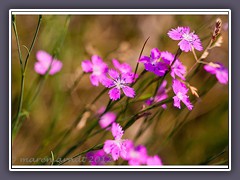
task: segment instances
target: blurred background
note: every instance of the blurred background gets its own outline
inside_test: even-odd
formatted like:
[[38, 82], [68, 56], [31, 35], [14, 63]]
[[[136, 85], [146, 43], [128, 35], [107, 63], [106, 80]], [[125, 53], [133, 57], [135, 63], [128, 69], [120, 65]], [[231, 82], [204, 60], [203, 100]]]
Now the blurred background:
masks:
[[[49, 76], [43, 84], [40, 92], [30, 110], [26, 110], [27, 101], [31, 96], [31, 91], [36, 89], [39, 76], [34, 70], [34, 64], [36, 60], [36, 52], [40, 49], [52, 54], [57, 41], [61, 36], [67, 17], [62, 15], [43, 15], [42, 22], [37, 40], [30, 57], [26, 74], [23, 104], [23, 111], [26, 111], [27, 116], [12, 145], [12, 151], [13, 165], [32, 163], [21, 162], [19, 158], [33, 158], [51, 156], [51, 151], [60, 157], [73, 145], [81, 139], [88, 122], [80, 127], [73, 128], [71, 134], [63, 144], [58, 152], [53, 151], [56, 144], [60, 142], [64, 131], [70, 127], [83, 108], [95, 98], [104, 88], [103, 86], [93, 87], [90, 82], [89, 75], [84, 76], [73, 93], [68, 93], [69, 89], [82, 71], [81, 64], [82, 60], [91, 59], [92, 55], [97, 54], [112, 67], [111, 61], [114, 57], [120, 61], [129, 63], [134, 69], [144, 41], [150, 36], [142, 55], [149, 55], [151, 49], [156, 47], [163, 51], [169, 51], [174, 54], [178, 50], [177, 42], [170, 39], [166, 34], [170, 29], [179, 26], [188, 26], [200, 36], [204, 49], [208, 44], [215, 26], [216, 19], [220, 17], [223, 23], [221, 32], [223, 39], [222, 46], [211, 49], [206, 61], [221, 62], [227, 67], [229, 62], [228, 39], [228, 16], [202, 15], [77, 15], [71, 16], [67, 32], [60, 51], [57, 55], [57, 59], [61, 60], [63, 64], [62, 70], [53, 76]], [[203, 66], [200, 66], [196, 75], [191, 79], [190, 84], [198, 89], [198, 93], [207, 92], [198, 99], [193, 98], [196, 102], [191, 113], [186, 109], [180, 110], [173, 107], [172, 103], [167, 104], [168, 108], [160, 116], [155, 118], [153, 123], [135, 143], [146, 145], [150, 155], [158, 154], [165, 165], [188, 165], [211, 164], [228, 164], [228, 113], [229, 109], [228, 98], [228, 85], [223, 85], [217, 82], [215, 76], [211, 75], [203, 70]], [[27, 56], [27, 51], [23, 46], [30, 46], [36, 27], [38, 19], [38, 15], [16, 15], [18, 31], [23, 57]], [[15, 36], [12, 32], [12, 116], [16, 115], [20, 89], [21, 75]], [[102, 143], [108, 138], [113, 138], [109, 132], [102, 140], [100, 135], [94, 136], [73, 151], [69, 156], [70, 157], [91, 147], [98, 143]], [[143, 122], [143, 118], [135, 122], [124, 134], [124, 138], [133, 139]], [[196, 62], [191, 52], [182, 54], [179, 58], [188, 69]], [[106, 106], [109, 98], [106, 92], [92, 107], [95, 112], [103, 106]], [[126, 118], [142, 109], [143, 102], [130, 105]], [[147, 88], [146, 95], [154, 91], [155, 86]], [[141, 73], [144, 67], [141, 63], [137, 72]], [[152, 74], [148, 73], [144, 78], [152, 78]], [[167, 77], [169, 88], [171, 85], [170, 77]], [[172, 134], [171, 133], [175, 127], [181, 127]], [[202, 52], [197, 52], [199, 58]], [[96, 130], [101, 129], [97, 125]]]

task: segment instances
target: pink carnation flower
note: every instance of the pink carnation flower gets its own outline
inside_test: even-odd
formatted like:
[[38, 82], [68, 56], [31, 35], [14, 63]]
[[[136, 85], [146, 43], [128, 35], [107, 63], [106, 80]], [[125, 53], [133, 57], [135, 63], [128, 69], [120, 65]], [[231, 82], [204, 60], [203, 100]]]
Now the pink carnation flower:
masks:
[[90, 78], [90, 82], [91, 80], [92, 85], [97, 86], [98, 86], [102, 79], [105, 77], [108, 70], [108, 68], [107, 64], [103, 62], [103, 61], [99, 56], [95, 55], [93, 55], [91, 59], [93, 61], [88, 60], [84, 60], [81, 65], [84, 72], [87, 73], [91, 73]]
[[[176, 76], [177, 76], [183, 80], [185, 80], [185, 77], [184, 76], [186, 72], [186, 67], [178, 60], [180, 59], [176, 59], [176, 60], [172, 66], [171, 67], [171, 71], [170, 73], [171, 75], [175, 80]], [[171, 53], [167, 51], [165, 51], [161, 53], [161, 57], [166, 64], [171, 65], [174, 59], [174, 55]]]
[[46, 74], [49, 69], [49, 75], [53, 75], [58, 72], [62, 69], [62, 62], [54, 58], [49, 54], [46, 52], [42, 50], [39, 50], [36, 55], [37, 61], [34, 66], [35, 71], [39, 74], [44, 75]]
[[168, 33], [168, 35], [171, 39], [176, 40], [180, 40], [180, 42], [178, 44], [181, 50], [187, 52], [192, 50], [192, 47], [199, 51], [202, 51], [203, 49], [201, 42], [199, 38], [194, 32], [190, 32], [190, 28], [188, 27], [178, 27], [174, 29], [171, 29]]
[[173, 82], [173, 83], [172, 87], [175, 94], [174, 98], [173, 96], [174, 102], [174, 106], [180, 109], [181, 109], [181, 104], [180, 106], [181, 101], [186, 105], [189, 110], [192, 110], [193, 106], [190, 101], [189, 98], [188, 94], [187, 96], [188, 88], [185, 86], [186, 85], [178, 80], [174, 79]]
[[122, 139], [122, 137], [124, 132], [119, 124], [113, 122], [111, 131], [114, 138], [114, 140], [107, 140], [105, 141], [103, 149], [106, 154], [111, 154], [113, 160], [117, 160], [120, 156], [121, 157], [125, 159], [127, 154], [126, 147], [127, 144], [125, 143], [128, 142], [124, 139]]
[[115, 68], [117, 69], [122, 73], [127, 73], [132, 72], [132, 69], [130, 65], [126, 63], [124, 63], [120, 64], [118, 60], [114, 59], [113, 58], [112, 62]]
[[129, 165], [139, 165], [146, 164], [148, 156], [147, 154], [147, 150], [146, 147], [145, 147], [141, 145], [134, 147], [134, 143], [132, 141], [128, 140], [127, 142], [126, 140], [127, 151], [127, 155], [125, 159], [126, 160], [127, 160]]
[[142, 56], [139, 60], [139, 62], [144, 63], [145, 68], [147, 71], [152, 72], [158, 76], [162, 77], [168, 69], [168, 65], [165, 63], [161, 61], [160, 60], [161, 56], [161, 52], [157, 49], [159, 48], [153, 48], [151, 51], [150, 56]]
[[99, 121], [99, 123], [102, 129], [103, 127], [103, 129], [109, 126], [116, 120], [116, 116], [115, 113], [111, 112], [108, 112], [103, 115], [101, 117]]
[[133, 88], [129, 87], [129, 86], [133, 81], [133, 75], [130, 73], [123, 73], [119, 74], [117, 71], [113, 70], [110, 69], [108, 73], [111, 78], [105, 77], [101, 82], [104, 86], [111, 89], [108, 94], [109, 94], [110, 99], [115, 100], [120, 99], [121, 92], [121, 88], [123, 92], [127, 97], [133, 98], [135, 96], [135, 92]]
[[162, 162], [160, 158], [156, 155], [155, 156], [149, 157], [147, 159], [147, 165], [162, 165]]
[[228, 70], [220, 63], [209, 63], [209, 64], [204, 66], [204, 69], [208, 72], [212, 74], [215, 74], [216, 76], [216, 77], [221, 84], [227, 84], [228, 82]]

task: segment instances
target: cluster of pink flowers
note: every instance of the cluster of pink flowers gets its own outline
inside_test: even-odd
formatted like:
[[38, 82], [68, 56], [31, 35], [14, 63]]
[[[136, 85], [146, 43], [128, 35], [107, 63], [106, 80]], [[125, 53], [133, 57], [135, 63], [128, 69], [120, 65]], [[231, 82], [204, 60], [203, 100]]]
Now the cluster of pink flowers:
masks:
[[[169, 71], [173, 79], [173, 82], [172, 87], [175, 94], [174, 98], [173, 96], [174, 102], [174, 106], [180, 109], [181, 108], [180, 103], [181, 101], [186, 105], [189, 110], [192, 110], [193, 107], [189, 100], [189, 97], [185, 94], [187, 94], [188, 90], [184, 83], [180, 82], [180, 80], [185, 80], [186, 68], [181, 62], [178, 58], [174, 62], [174, 55], [168, 51], [164, 51], [162, 52], [156, 48], [153, 48], [149, 57], [145, 56], [142, 56], [139, 61], [140, 62], [144, 63], [145, 67], [146, 70], [152, 72], [158, 76], [162, 76]], [[159, 102], [167, 98], [168, 96], [166, 90], [167, 81], [163, 81], [163, 82], [160, 86], [155, 97], [152, 97], [146, 101], [146, 105], [151, 105], [153, 103]], [[161, 106], [165, 109], [166, 105], [165, 104]], [[177, 78], [181, 79], [179, 80]]]
[[[107, 129], [110, 130], [112, 134], [114, 139], [112, 140], [106, 140], [104, 143], [103, 149], [93, 152], [87, 153], [87, 157], [91, 165], [101, 165], [105, 164], [109, 162], [118, 160], [120, 158], [128, 162], [129, 165], [162, 165], [162, 162], [158, 155], [150, 156], [148, 155], [146, 147], [142, 145], [134, 146], [134, 144], [131, 140], [125, 139], [122, 138], [124, 134], [124, 132], [119, 124], [114, 122], [110, 123], [112, 118], [108, 113], [108, 118], [105, 117], [105, 119], [108, 119], [108, 125], [111, 124], [111, 129]], [[94, 159], [96, 161], [90, 161]]]
[[82, 62], [82, 67], [84, 72], [87, 73], [91, 73], [90, 78], [91, 82], [94, 86], [98, 86], [100, 82], [104, 87], [110, 88], [109, 95], [110, 99], [115, 100], [116, 100], [120, 99], [121, 93], [121, 89], [127, 97], [133, 98], [135, 95], [134, 89], [129, 86], [130, 84], [134, 82], [134, 77], [136, 77], [132, 71], [131, 66], [126, 63], [121, 64], [115, 59], [112, 60], [113, 64], [116, 69], [117, 70], [111, 69], [109, 69], [106, 63], [104, 63], [102, 59], [98, 56], [94, 55], [93, 57], [92, 55], [92, 63], [90, 60], [86, 60]]
[[[113, 139], [109, 139], [104, 142], [103, 149], [96, 151], [87, 153], [86, 155], [90, 164], [93, 165], [102, 165], [108, 162], [115, 161], [121, 158], [129, 163], [129, 165], [162, 165], [162, 162], [158, 155], [149, 156], [146, 147], [142, 145], [135, 146], [133, 141], [127, 139], [123, 139], [124, 132], [120, 124], [116, 123], [117, 115], [113, 112], [105, 112], [103, 115], [104, 110], [103, 109], [98, 113], [101, 114], [99, 121], [100, 127], [112, 133]], [[115, 69], [110, 69], [106, 63], [98, 55], [93, 55], [90, 60], [84, 60], [81, 65], [84, 73], [90, 73], [90, 81], [93, 86], [99, 86], [100, 84], [110, 89], [108, 93], [111, 100], [115, 101], [120, 99], [123, 94], [130, 98], [134, 98], [136, 94], [135, 90], [131, 86], [139, 75], [133, 73], [131, 66], [126, 63], [121, 63], [117, 60], [113, 58], [112, 63]], [[157, 76], [164, 78], [167, 72], [171, 75], [172, 84], [171, 86], [174, 94], [173, 99], [173, 106], [177, 108], [181, 109], [181, 102], [190, 110], [194, 109], [188, 95], [189, 88], [186, 85], [186, 68], [178, 57], [175, 60], [175, 55], [167, 51], [161, 51], [157, 48], [153, 48], [151, 51], [149, 56], [142, 56], [139, 60], [139, 62], [144, 64], [145, 70], [155, 74]], [[200, 39], [194, 32], [191, 32], [189, 27], [179, 27], [170, 30], [167, 34], [171, 39], [179, 41], [178, 45], [180, 50], [184, 52], [194, 51], [194, 49], [202, 52], [203, 48]], [[37, 60], [34, 67], [36, 72], [41, 75], [45, 75], [47, 73], [53, 75], [62, 69], [62, 62], [56, 59], [45, 51], [38, 51], [36, 56]], [[211, 74], [215, 75], [218, 81], [222, 84], [228, 84], [228, 70], [220, 63], [210, 63], [204, 66], [204, 69]], [[153, 104], [164, 100], [168, 98], [167, 81], [163, 80], [154, 96], [146, 100], [145, 104], [149, 106]], [[162, 108], [166, 109], [167, 105], [163, 103]]]

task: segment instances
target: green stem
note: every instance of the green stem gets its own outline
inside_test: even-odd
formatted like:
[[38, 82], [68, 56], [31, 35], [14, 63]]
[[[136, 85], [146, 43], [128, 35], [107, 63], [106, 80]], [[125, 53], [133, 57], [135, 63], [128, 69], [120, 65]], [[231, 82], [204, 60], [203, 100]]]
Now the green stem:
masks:
[[140, 53], [139, 56], [137, 64], [135, 68], [134, 74], [134, 78], [132, 79], [135, 79], [135, 76], [137, 72], [139, 64], [139, 60], [141, 57], [146, 44], [150, 37], [148, 37], [145, 41], [142, 48]]
[[62, 165], [69, 161], [70, 161], [77, 157], [92, 151], [98, 150], [103, 148], [103, 144], [99, 144], [95, 146], [94, 146], [91, 148], [80, 153], [76, 155], [71, 158], [68, 159], [64, 161], [59, 163], [59, 165]]
[[26, 70], [29, 57], [35, 43], [39, 30], [42, 17], [40, 14], [38, 22], [34, 37], [33, 38], [27, 57], [26, 57], [24, 66], [23, 67], [22, 57], [19, 40], [17, 30], [16, 23], [16, 19], [14, 15], [13, 14], [13, 19], [12, 17], [13, 22], [13, 26], [17, 42], [19, 57], [20, 62], [21, 66], [21, 74], [22, 72], [21, 81], [20, 97], [19, 99], [18, 108], [16, 117], [14, 118], [12, 124], [13, 122], [13, 131], [14, 139], [17, 132], [17, 131], [19, 128], [20, 127], [16, 127], [21, 123], [17, 122], [19, 121], [20, 114], [22, 110], [23, 99], [24, 93], [25, 75]]
[[39, 15], [39, 17], [37, 27], [34, 35], [33, 40], [30, 47], [29, 51], [25, 60], [24, 69], [24, 73], [26, 71], [29, 57], [33, 48], [38, 34], [40, 27], [40, 26], [42, 19], [42, 15]]
[[15, 15], [12, 15], [12, 21], [15, 37], [16, 37], [17, 45], [18, 52], [21, 69], [22, 74], [24, 70], [24, 68], [22, 59], [22, 55], [20, 46], [19, 39], [17, 31], [16, 23], [16, 19]]

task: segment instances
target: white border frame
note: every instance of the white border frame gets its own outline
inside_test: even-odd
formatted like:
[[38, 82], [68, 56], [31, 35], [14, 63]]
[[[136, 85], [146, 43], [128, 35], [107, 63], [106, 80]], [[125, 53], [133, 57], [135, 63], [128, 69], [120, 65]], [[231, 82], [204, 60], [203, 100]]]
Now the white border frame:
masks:
[[231, 171], [231, 10], [229, 9], [43, 9], [10, 9], [9, 12], [9, 90], [11, 90], [11, 48], [12, 43], [11, 38], [11, 29], [12, 14], [19, 15], [34, 15], [38, 14], [49, 15], [64, 15], [68, 14], [75, 15], [228, 15], [229, 27], [229, 89], [229, 114], [228, 118], [229, 132], [229, 165], [221, 165], [213, 166], [209, 165], [197, 166], [185, 166], [165, 165], [160, 167], [156, 166], [68, 166], [39, 166], [31, 165], [33, 166], [12, 165], [12, 161], [11, 128], [11, 91], [9, 93], [9, 170], [12, 171]]

